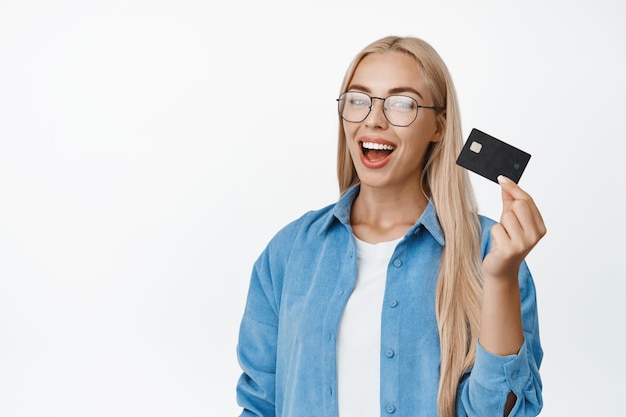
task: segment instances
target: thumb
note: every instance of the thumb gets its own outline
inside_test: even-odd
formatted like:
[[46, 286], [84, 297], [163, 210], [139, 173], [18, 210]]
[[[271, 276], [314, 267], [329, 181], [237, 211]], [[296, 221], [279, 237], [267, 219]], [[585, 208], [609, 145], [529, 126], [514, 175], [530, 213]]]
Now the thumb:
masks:
[[514, 190], [517, 186], [513, 181], [503, 175], [499, 175], [497, 178], [498, 182], [501, 187], [501, 193], [503, 208], [503, 212], [507, 211], [512, 203], [515, 199], [514, 194], [515, 194]]

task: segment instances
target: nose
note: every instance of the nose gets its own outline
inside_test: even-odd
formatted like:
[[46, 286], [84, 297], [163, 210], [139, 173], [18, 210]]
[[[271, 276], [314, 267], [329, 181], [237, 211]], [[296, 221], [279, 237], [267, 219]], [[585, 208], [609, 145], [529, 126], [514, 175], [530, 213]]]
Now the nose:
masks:
[[372, 97], [372, 102], [369, 114], [368, 115], [365, 120], [365, 125], [369, 127], [376, 128], [382, 128], [387, 125], [387, 120], [384, 114], [384, 98]]

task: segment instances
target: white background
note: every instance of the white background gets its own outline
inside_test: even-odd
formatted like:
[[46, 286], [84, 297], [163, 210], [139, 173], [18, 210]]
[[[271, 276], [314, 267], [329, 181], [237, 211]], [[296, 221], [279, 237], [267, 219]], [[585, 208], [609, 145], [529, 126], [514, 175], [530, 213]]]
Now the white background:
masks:
[[[328, 1], [320, 4], [282, 1], [0, 1], [0, 416], [235, 416], [235, 385], [240, 372], [234, 351], [252, 263], [276, 230], [305, 212], [334, 202], [338, 195], [335, 173], [337, 119], [335, 101], [347, 63], [366, 44], [387, 34], [414, 35], [429, 41], [447, 62], [458, 89], [465, 135], [475, 126], [534, 155], [521, 182], [542, 209], [549, 232], [528, 259], [536, 280], [544, 354], [544, 416], [622, 416], [626, 369], [623, 354], [626, 209], [624, 201], [626, 70], [626, 6], [617, 0], [581, 1]], [[472, 174], [483, 213], [498, 219], [500, 207], [498, 186]]]

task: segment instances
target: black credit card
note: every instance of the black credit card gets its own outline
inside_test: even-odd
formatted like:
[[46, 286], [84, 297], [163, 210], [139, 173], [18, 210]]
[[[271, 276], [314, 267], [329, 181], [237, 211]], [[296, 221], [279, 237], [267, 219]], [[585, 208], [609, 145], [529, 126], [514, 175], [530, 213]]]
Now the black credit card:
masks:
[[466, 142], [457, 159], [456, 163], [461, 166], [486, 178], [497, 183], [497, 176], [504, 175], [516, 183], [518, 183], [530, 159], [531, 155], [519, 149], [481, 131], [473, 128]]

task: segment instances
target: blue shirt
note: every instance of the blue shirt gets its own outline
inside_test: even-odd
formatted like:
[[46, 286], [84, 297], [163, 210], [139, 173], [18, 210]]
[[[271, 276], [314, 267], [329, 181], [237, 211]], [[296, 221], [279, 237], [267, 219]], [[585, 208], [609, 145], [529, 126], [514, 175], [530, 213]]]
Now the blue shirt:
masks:
[[[357, 185], [346, 192], [337, 203], [320, 210], [307, 213], [278, 232], [254, 264], [244, 315], [241, 323], [237, 353], [243, 371], [237, 386], [237, 401], [243, 409], [241, 416], [286, 417], [337, 417], [336, 339], [340, 318], [356, 280], [356, 248], [350, 224], [350, 209], [359, 189]], [[389, 264], [382, 311], [381, 340], [380, 389], [381, 416], [398, 417], [436, 417], [440, 354], [439, 337], [435, 313], [435, 295], [444, 238], [434, 206], [430, 203], [416, 224], [410, 228], [397, 246]], [[543, 353], [540, 344], [534, 282], [524, 262], [519, 274], [525, 340], [518, 354], [503, 357], [487, 353], [478, 343], [474, 367], [465, 374], [458, 388], [457, 416], [503, 416], [506, 399], [511, 390], [518, 398], [510, 416], [536, 416], [542, 408], [541, 384], [539, 369]], [[489, 251], [492, 220], [481, 217], [483, 257]]]

